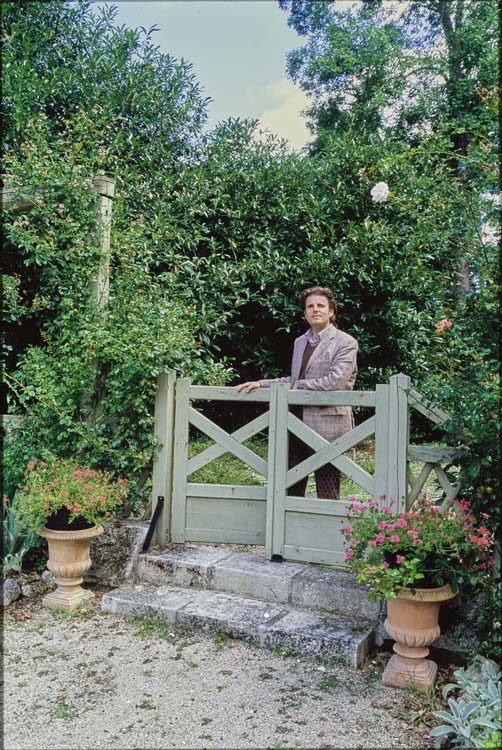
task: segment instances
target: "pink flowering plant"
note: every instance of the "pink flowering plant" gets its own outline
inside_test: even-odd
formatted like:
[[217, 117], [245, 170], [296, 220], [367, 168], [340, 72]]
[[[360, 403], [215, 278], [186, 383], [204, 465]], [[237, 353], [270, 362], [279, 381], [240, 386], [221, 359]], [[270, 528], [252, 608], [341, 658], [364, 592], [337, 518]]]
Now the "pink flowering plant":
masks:
[[90, 524], [102, 523], [113, 516], [113, 510], [122, 504], [127, 493], [127, 480], [121, 478], [116, 480], [104, 472], [87, 467], [82, 467], [73, 459], [64, 460], [55, 459], [49, 462], [32, 460], [28, 462], [24, 477], [25, 481], [17, 496], [17, 512], [28, 530], [37, 531], [51, 515], [65, 507], [69, 513], [69, 523], [80, 517]]
[[492, 553], [493, 538], [491, 532], [469, 512], [471, 503], [464, 499], [452, 502], [441, 508], [427, 498], [417, 501], [409, 512], [394, 513], [392, 500], [380, 508], [378, 502], [360, 503], [352, 496], [346, 524], [342, 528], [346, 546], [345, 556], [349, 569], [356, 573], [358, 582], [370, 583], [371, 589], [368, 595], [370, 599], [395, 598], [401, 588], [436, 587], [449, 583], [454, 591], [458, 591], [459, 584], [467, 580], [474, 584], [484, 582], [493, 563]]

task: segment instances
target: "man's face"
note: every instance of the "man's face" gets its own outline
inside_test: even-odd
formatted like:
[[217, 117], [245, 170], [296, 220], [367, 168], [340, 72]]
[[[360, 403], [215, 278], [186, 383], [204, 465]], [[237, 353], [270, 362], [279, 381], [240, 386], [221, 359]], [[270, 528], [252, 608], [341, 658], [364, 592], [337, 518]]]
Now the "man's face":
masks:
[[328, 326], [334, 315], [334, 310], [329, 307], [328, 299], [323, 295], [314, 294], [308, 296], [305, 302], [304, 317], [314, 332], [319, 332]]

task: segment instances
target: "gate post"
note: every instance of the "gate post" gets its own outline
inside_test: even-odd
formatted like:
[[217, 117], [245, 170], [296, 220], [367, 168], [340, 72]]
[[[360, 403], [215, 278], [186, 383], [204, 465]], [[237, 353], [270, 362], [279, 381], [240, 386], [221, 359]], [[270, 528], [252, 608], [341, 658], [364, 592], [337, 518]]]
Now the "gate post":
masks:
[[191, 382], [189, 378], [182, 378], [177, 380], [175, 392], [176, 406], [174, 422], [173, 469], [172, 492], [171, 541], [177, 543], [185, 541], [186, 529], [186, 497], [188, 450], [189, 433], [190, 389]]
[[154, 428], [156, 441], [160, 446], [160, 450], [153, 463], [151, 515], [153, 516], [159, 495], [164, 497], [164, 504], [162, 513], [158, 520], [155, 535], [156, 544], [170, 543], [172, 494], [175, 399], [176, 374], [173, 370], [159, 375], [157, 379], [157, 388], [155, 402], [155, 419]]
[[[389, 384], [377, 384], [375, 390], [375, 418], [376, 422], [375, 431], [375, 463], [374, 478], [373, 499], [378, 503], [380, 507], [388, 501], [389, 497], [389, 489], [388, 485], [389, 475], [389, 396], [390, 388]], [[385, 501], [381, 500], [385, 497]]]
[[389, 403], [388, 476], [388, 500], [394, 498], [396, 502], [396, 513], [407, 510], [408, 485], [407, 468], [407, 459], [409, 439], [409, 419], [407, 390], [410, 386], [410, 378], [403, 373], [390, 377]]
[[288, 466], [288, 437], [287, 430], [288, 408], [288, 396], [289, 384], [273, 383], [270, 387], [270, 410], [269, 433], [267, 491], [266, 528], [265, 555], [270, 559], [275, 555], [282, 556], [285, 532], [285, 512], [286, 478]]

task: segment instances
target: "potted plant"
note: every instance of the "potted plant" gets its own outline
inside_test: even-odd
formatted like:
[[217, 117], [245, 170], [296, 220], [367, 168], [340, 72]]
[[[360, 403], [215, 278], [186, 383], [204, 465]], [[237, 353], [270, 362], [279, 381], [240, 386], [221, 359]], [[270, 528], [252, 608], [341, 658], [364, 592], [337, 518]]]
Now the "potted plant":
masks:
[[44, 606], [72, 610], [84, 601], [94, 597], [93, 592], [82, 589], [83, 576], [91, 565], [90, 552], [90, 539], [104, 532], [101, 524], [113, 517], [113, 510], [123, 503], [127, 490], [127, 479], [115, 480], [104, 472], [82, 466], [73, 459], [52, 459], [47, 462], [33, 460], [28, 462], [24, 477], [24, 484], [20, 489], [17, 500], [17, 510], [26, 528], [47, 539], [49, 548], [48, 568], [55, 576], [58, 588], [43, 599]]
[[358, 581], [368, 583], [370, 587], [369, 599], [385, 598], [387, 602], [386, 630], [395, 641], [394, 654], [383, 675], [384, 684], [401, 687], [411, 684], [420, 689], [428, 689], [435, 681], [438, 666], [432, 661], [425, 658], [429, 652], [428, 646], [441, 634], [438, 623], [440, 603], [455, 596], [460, 585], [468, 578], [473, 584], [486, 578], [490, 564], [493, 539], [489, 529], [469, 514], [470, 504], [467, 500], [453, 501], [440, 508], [426, 497], [417, 501], [408, 512], [394, 513], [392, 500], [381, 507], [374, 501], [362, 505], [354, 496], [347, 512], [347, 522], [342, 528], [347, 548], [345, 556], [349, 569], [355, 573]]

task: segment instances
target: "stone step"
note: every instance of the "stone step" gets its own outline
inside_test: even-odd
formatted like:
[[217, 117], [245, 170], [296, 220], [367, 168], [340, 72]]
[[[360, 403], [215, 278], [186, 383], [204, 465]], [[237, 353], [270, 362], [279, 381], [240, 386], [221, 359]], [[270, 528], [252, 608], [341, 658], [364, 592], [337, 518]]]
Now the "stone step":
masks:
[[135, 580], [160, 586], [167, 584], [174, 586], [218, 591], [300, 609], [330, 614], [358, 620], [378, 621], [381, 608], [380, 602], [370, 602], [367, 597], [368, 587], [357, 583], [353, 574], [326, 566], [290, 562], [274, 563], [261, 555], [234, 551], [227, 547], [214, 547], [198, 545], [173, 545], [158, 553], [148, 553], [139, 555], [135, 571]]
[[274, 603], [235, 594], [195, 587], [190, 588], [164, 584], [160, 586], [143, 583], [129, 583], [107, 593], [102, 598], [102, 610], [114, 614], [154, 618], [178, 628], [199, 628], [209, 632], [223, 631], [233, 636], [272, 650], [287, 650], [299, 654], [319, 654], [336, 658], [355, 667], [359, 666], [373, 644], [373, 633], [377, 623], [325, 614], [319, 614], [279, 603]]

